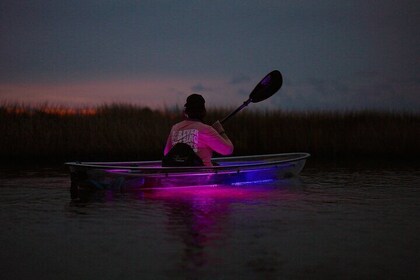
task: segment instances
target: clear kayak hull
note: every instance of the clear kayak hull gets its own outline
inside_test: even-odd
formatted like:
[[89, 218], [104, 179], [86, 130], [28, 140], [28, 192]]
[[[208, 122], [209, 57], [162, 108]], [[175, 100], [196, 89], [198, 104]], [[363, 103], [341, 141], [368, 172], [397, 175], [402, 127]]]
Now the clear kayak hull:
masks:
[[304, 167], [306, 160], [310, 155], [306, 153], [288, 153], [286, 154], [274, 154], [236, 157], [222, 157], [213, 159], [214, 166], [210, 167], [161, 167], [161, 161], [125, 162], [69, 162], [65, 164], [70, 168], [72, 188], [111, 189], [137, 189], [160, 188], [195, 186], [232, 185], [238, 185], [269, 182], [298, 175]]

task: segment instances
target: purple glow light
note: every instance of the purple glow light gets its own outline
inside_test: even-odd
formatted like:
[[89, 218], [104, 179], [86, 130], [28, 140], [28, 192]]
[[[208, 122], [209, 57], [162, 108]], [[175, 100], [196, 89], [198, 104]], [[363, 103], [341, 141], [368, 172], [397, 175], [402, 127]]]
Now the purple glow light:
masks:
[[249, 185], [256, 184], [261, 184], [270, 183], [276, 181], [273, 179], [266, 179], [262, 180], [255, 180], [240, 182], [235, 182], [230, 185], [237, 186]]

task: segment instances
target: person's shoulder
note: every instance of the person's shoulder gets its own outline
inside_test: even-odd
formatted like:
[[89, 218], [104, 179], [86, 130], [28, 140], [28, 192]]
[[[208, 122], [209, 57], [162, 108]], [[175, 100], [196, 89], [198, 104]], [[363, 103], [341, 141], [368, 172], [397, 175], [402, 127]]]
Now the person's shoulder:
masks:
[[206, 131], [212, 131], [213, 129], [213, 127], [200, 121], [190, 120], [187, 119], [177, 123], [174, 126], [173, 124], [173, 129], [183, 128], [196, 129], [197, 129], [203, 132]]
[[174, 124], [172, 127], [175, 128], [185, 125], [186, 120], [183, 120], [179, 122]]
[[218, 134], [216, 130], [210, 125], [204, 123], [200, 123], [198, 127], [201, 132], [205, 134], [210, 135]]
[[195, 122], [195, 126], [200, 127], [202, 129], [203, 129], [207, 130], [212, 128], [211, 126], [205, 123], [201, 122]]

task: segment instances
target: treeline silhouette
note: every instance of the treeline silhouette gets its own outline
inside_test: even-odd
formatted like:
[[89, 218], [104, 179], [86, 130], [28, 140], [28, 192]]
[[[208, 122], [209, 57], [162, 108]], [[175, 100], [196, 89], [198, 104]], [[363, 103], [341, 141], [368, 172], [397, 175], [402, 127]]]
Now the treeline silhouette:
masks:
[[[88, 108], [76, 109], [53, 105], [33, 106], [18, 104], [2, 104], [0, 108], [0, 156], [2, 161], [32, 160], [37, 161], [90, 161], [121, 160], [128, 161], [160, 159], [171, 126], [182, 119], [182, 110], [178, 109], [153, 110], [146, 107], [126, 104], [111, 104]], [[309, 152], [315, 158], [383, 158], [414, 159], [420, 155], [420, 117], [418, 113], [401, 112], [355, 111], [327, 111], [299, 112], [243, 110], [225, 124], [225, 129], [235, 146], [234, 155], [242, 155], [297, 152]], [[222, 109], [209, 109], [205, 121], [210, 124], [231, 112], [231, 107]]]

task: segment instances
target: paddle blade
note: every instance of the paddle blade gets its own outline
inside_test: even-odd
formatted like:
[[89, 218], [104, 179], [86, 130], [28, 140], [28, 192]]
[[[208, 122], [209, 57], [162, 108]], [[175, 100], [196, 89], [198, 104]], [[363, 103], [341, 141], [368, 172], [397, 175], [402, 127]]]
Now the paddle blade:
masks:
[[281, 74], [279, 70], [274, 70], [268, 74], [261, 80], [250, 94], [249, 98], [253, 104], [254, 103], [260, 102], [270, 97], [276, 93], [281, 87], [283, 82], [283, 79]]

